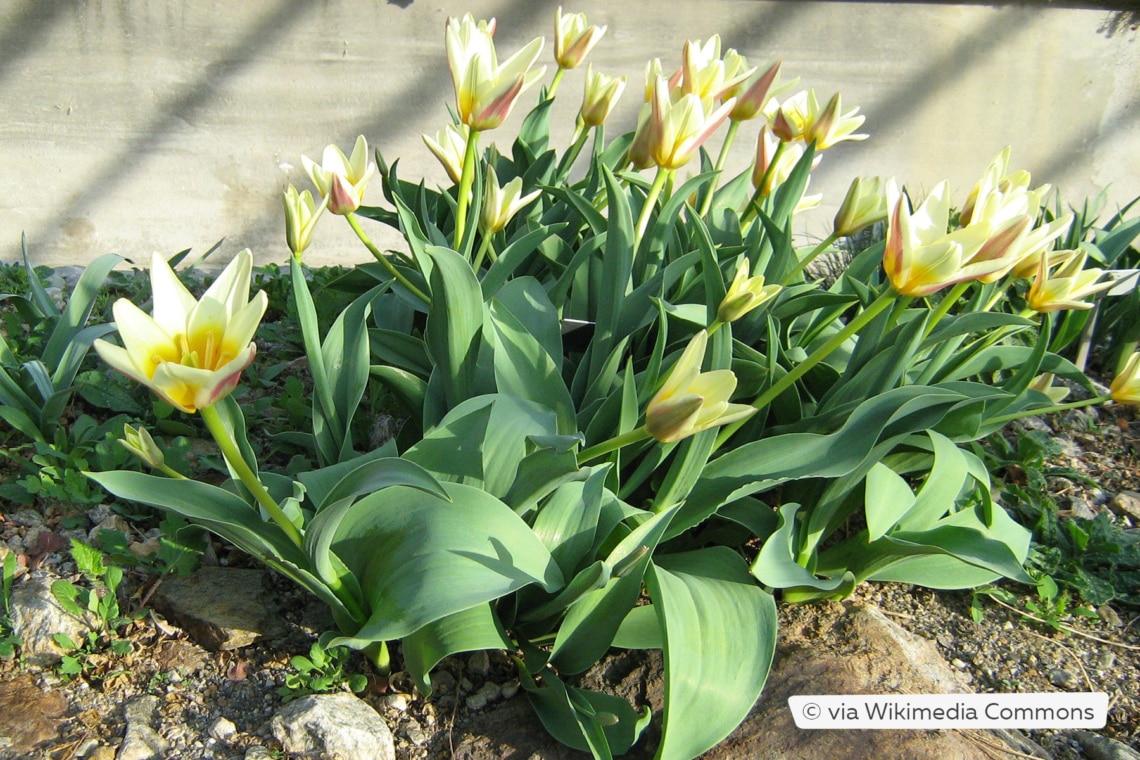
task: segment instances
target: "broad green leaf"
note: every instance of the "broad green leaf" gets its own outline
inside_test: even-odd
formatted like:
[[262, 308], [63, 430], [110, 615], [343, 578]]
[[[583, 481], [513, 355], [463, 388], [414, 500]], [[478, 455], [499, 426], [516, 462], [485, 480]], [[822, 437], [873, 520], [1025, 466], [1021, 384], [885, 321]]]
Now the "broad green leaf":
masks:
[[647, 575], [647, 584], [664, 633], [665, 703], [661, 743], [655, 756], [660, 760], [686, 760], [699, 756], [730, 734], [746, 717], [761, 694], [773, 660], [777, 635], [776, 607], [773, 598], [753, 581], [742, 558], [728, 548], [716, 547], [656, 558]]
[[459, 653], [492, 649], [512, 650], [512, 645], [490, 604], [483, 604], [430, 623], [403, 638], [400, 646], [405, 664], [424, 697], [432, 695], [429, 671], [445, 658]]
[[664, 645], [663, 631], [655, 609], [651, 603], [632, 608], [624, 619], [615, 635], [612, 643], [612, 647], [627, 649], [661, 649]]
[[775, 588], [807, 587], [824, 591], [833, 591], [841, 587], [845, 581], [842, 577], [820, 578], [797, 562], [796, 529], [796, 515], [801, 508], [800, 504], [791, 503], [780, 506], [777, 530], [764, 542], [749, 571], [763, 584]]
[[314, 403], [314, 434], [325, 464], [331, 464], [355, 457], [351, 435], [352, 421], [367, 386], [370, 364], [370, 345], [367, 324], [373, 299], [382, 292], [385, 286], [378, 286], [355, 300], [334, 322], [321, 346], [321, 356], [334, 410], [332, 415], [326, 414], [321, 403]]
[[533, 521], [533, 530], [551, 553], [566, 578], [573, 577], [590, 557], [590, 553], [595, 544], [600, 516], [603, 486], [609, 467], [604, 466], [591, 469], [587, 480], [567, 482], [561, 485], [545, 500]]
[[424, 251], [434, 264], [430, 277], [431, 289], [431, 304], [425, 330], [427, 347], [441, 381], [447, 408], [452, 408], [474, 395], [475, 375], [480, 333], [483, 325], [483, 304], [480, 286], [468, 262], [452, 250], [429, 245]]
[[542, 672], [543, 685], [539, 687], [531, 677], [520, 669], [520, 680], [536, 713], [547, 730], [556, 740], [579, 751], [590, 752], [598, 760], [624, 754], [638, 739], [650, 721], [651, 715], [648, 707], [639, 713], [625, 700], [618, 697], [565, 685], [549, 668]]
[[895, 526], [897, 522], [914, 507], [915, 497], [906, 481], [882, 462], [875, 464], [866, 475], [865, 510], [870, 541], [874, 541], [882, 537]]
[[104, 254], [96, 259], [87, 266], [69, 295], [67, 304], [41, 353], [41, 358], [47, 366], [54, 368], [61, 364], [65, 352], [87, 323], [103, 282], [112, 269], [126, 259], [114, 254]]
[[335, 642], [358, 646], [407, 636], [429, 624], [499, 598], [534, 582], [551, 591], [564, 583], [554, 559], [530, 529], [507, 505], [480, 489], [456, 483], [443, 484], [450, 501], [418, 489], [395, 486], [362, 498], [341, 518], [330, 547], [359, 581], [371, 605], [371, 617], [356, 633]]

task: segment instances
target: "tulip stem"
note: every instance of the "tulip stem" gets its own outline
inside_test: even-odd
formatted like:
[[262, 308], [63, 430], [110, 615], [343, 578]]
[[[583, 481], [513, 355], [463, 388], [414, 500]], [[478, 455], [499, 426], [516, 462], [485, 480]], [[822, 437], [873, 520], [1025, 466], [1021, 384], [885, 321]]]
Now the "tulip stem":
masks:
[[663, 169], [659, 167], [656, 175], [647, 195], [637, 223], [636, 234], [633, 248], [635, 252], [639, 249], [640, 244], [648, 224], [650, 213], [673, 170]]
[[458, 192], [455, 232], [453, 246], [456, 251], [460, 250], [465, 231], [469, 204], [475, 177], [476, 167], [477, 145], [479, 132], [471, 129], [467, 142], [463, 162], [461, 179]]
[[[758, 409], [764, 408], [797, 382], [800, 378], [870, 322], [894, 302], [897, 296], [893, 289], [887, 288], [880, 296], [805, 360], [793, 368], [753, 401], [751, 405]], [[725, 427], [718, 437], [715, 448], [719, 449], [747, 420], [742, 420]]]
[[554, 98], [559, 85], [564, 75], [565, 68], [559, 67], [556, 71], [553, 77], [550, 85], [547, 91], [545, 100], [549, 100]]
[[590, 461], [610, 453], [628, 445], [648, 439], [650, 435], [644, 426], [638, 428], [583, 450], [576, 456], [579, 467]]
[[345, 217], [357, 236], [375, 258], [394, 278], [398, 282], [414, 296], [426, 304], [430, 304], [431, 299], [413, 284], [391, 262], [388, 257], [378, 250], [361, 227], [354, 213], [348, 213]]
[[746, 223], [760, 211], [760, 201], [770, 193], [770, 188], [765, 189], [787, 143], [781, 140], [777, 144], [776, 149], [764, 170], [760, 180], [756, 185], [755, 191], [745, 209], [741, 219], [742, 223]]
[[1003, 424], [1027, 417], [1034, 417], [1082, 408], [1112, 400], [1109, 394], [1088, 399], [1042, 408], [1033, 409], [995, 417], [985, 421], [990, 424]]
[[813, 249], [787, 274], [783, 280], [782, 285], [786, 286], [797, 276], [816, 258], [831, 246], [840, 236], [834, 231]]
[[492, 263], [496, 258], [492, 249], [493, 233], [488, 231], [484, 233], [478, 252], [472, 265], [473, 271], [478, 272], [483, 260], [490, 251]]
[[558, 175], [564, 179], [567, 178], [573, 166], [576, 162], [589, 135], [590, 129], [586, 127], [585, 123], [579, 115], [576, 125], [575, 131], [570, 145], [560, 161], [558, 168]]
[[940, 321], [949, 311], [971, 284], [971, 281], [963, 281], [955, 284], [950, 291], [942, 300], [932, 314], [924, 332], [924, 338], [928, 337]]
[[725, 165], [729, 151], [733, 143], [740, 125], [739, 121], [731, 120], [714, 167], [716, 175], [711, 181], [697, 214], [702, 217], [708, 214], [719, 179]]
[[198, 409], [203, 421], [218, 445], [226, 461], [238, 475], [240, 480], [275, 522], [296, 546], [302, 546], [302, 539], [298, 530], [288, 518], [265, 488], [242, 455], [232, 435], [214, 406], [209, 406]]

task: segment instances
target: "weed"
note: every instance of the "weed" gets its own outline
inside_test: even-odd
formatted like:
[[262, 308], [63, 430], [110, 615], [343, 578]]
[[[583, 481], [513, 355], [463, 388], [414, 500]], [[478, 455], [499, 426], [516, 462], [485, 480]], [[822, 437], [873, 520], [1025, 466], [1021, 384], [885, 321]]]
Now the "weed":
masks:
[[355, 693], [361, 693], [367, 686], [367, 677], [361, 674], [350, 674], [345, 671], [350, 655], [349, 649], [341, 646], [326, 647], [322, 639], [312, 644], [308, 657], [298, 655], [291, 658], [290, 663], [297, 672], [286, 676], [284, 686], [277, 688], [278, 693], [288, 702], [315, 693], [325, 693], [346, 688]]
[[3, 561], [0, 565], [0, 602], [2, 606], [0, 610], [0, 659], [11, 659], [15, 653], [15, 647], [21, 643], [20, 638], [14, 634], [11, 622], [10, 594], [17, 567], [16, 553], [9, 552], [4, 555]]

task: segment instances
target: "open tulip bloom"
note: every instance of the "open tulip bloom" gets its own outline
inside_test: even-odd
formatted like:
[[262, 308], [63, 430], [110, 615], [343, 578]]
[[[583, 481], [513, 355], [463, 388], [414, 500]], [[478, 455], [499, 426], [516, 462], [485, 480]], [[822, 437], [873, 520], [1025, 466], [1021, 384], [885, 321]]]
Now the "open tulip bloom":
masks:
[[305, 156], [302, 157], [302, 163], [307, 173], [321, 195], [327, 202], [328, 210], [335, 214], [343, 215], [356, 211], [362, 203], [366, 185], [376, 171], [376, 165], [369, 160], [367, 140], [361, 134], [356, 141], [350, 158], [337, 145], [330, 145], [325, 148], [320, 165]]
[[242, 372], [253, 360], [257, 349], [252, 340], [267, 306], [267, 296], [262, 290], [249, 299], [252, 255], [247, 249], [236, 256], [199, 300], [195, 300], [162, 257], [155, 254], [152, 261], [151, 278], [154, 307], [154, 315], [148, 315], [127, 299], [119, 299], [113, 306], [115, 321], [123, 346], [119, 347], [100, 339], [94, 345], [101, 358], [114, 368], [150, 388], [161, 397], [184, 412], [192, 413], [215, 403], [230, 393], [236, 385]]
[[476, 22], [469, 13], [461, 19], [448, 19], [445, 36], [449, 68], [453, 79], [459, 119], [476, 132], [497, 128], [509, 115], [521, 93], [543, 77], [545, 66], [531, 72], [531, 67], [541, 52], [544, 42], [542, 38], [537, 38], [499, 65], [493, 38], [494, 22]]

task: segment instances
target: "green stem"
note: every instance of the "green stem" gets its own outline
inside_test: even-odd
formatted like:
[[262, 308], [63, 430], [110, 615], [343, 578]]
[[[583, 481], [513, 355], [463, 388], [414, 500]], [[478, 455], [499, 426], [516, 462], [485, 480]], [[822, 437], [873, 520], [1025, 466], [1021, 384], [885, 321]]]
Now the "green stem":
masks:
[[[852, 336], [864, 327], [895, 301], [897, 294], [893, 289], [887, 288], [880, 296], [805, 360], [796, 366], [774, 383], [751, 403], [756, 409], [762, 409], [791, 387], [805, 374], [843, 344]], [[717, 440], [716, 448], [720, 448], [747, 420], [731, 424], [723, 429]]]
[[559, 67], [554, 75], [550, 86], [547, 91], [546, 98], [548, 100], [554, 98], [559, 85], [564, 75], [565, 70], [563, 68]]
[[[483, 260], [491, 248], [493, 237], [493, 233], [485, 232], [478, 252], [472, 266], [474, 271], [478, 272]], [[492, 250], [492, 261], [495, 259]]]
[[638, 219], [635, 239], [633, 249], [638, 250], [649, 220], [650, 214], [672, 170], [663, 169], [659, 167], [657, 173], [651, 186]]
[[806, 255], [792, 270], [783, 280], [782, 285], [787, 286], [796, 277], [816, 258], [821, 254], [837, 240], [839, 236], [837, 233], [833, 232]]
[[939, 322], [949, 311], [961, 296], [969, 287], [973, 281], [963, 281], [955, 284], [950, 291], [942, 300], [933, 313], [926, 327], [924, 334], [924, 338], [929, 336]]
[[580, 467], [588, 462], [617, 450], [627, 445], [648, 439], [650, 435], [644, 426], [615, 437], [579, 452], [577, 462]]
[[995, 417], [986, 421], [990, 423], [1005, 424], [1022, 418], [1039, 416], [1077, 409], [1112, 400], [1110, 394], [1064, 404], [1059, 404], [1049, 407], [1033, 409]]
[[188, 478], [164, 463], [155, 468], [174, 479], [188, 479]]
[[703, 217], [708, 214], [720, 175], [724, 168], [729, 151], [734, 141], [740, 125], [739, 121], [731, 120], [715, 164], [714, 169], [716, 176], [710, 183], [697, 215]]
[[387, 675], [391, 672], [390, 655], [386, 642], [380, 641], [369, 645], [362, 651], [380, 675]]
[[361, 241], [383, 267], [406, 289], [414, 296], [426, 304], [430, 304], [431, 299], [413, 284], [391, 262], [386, 255], [379, 251], [361, 227], [354, 212], [345, 216], [353, 230]]
[[478, 135], [477, 131], [471, 130], [467, 141], [463, 163], [461, 179], [458, 192], [455, 233], [453, 244], [454, 249], [459, 252], [466, 227], [466, 218], [475, 177]]
[[581, 152], [589, 135], [590, 131], [579, 116], [576, 125], [575, 131], [570, 145], [560, 161], [557, 172], [559, 176], [565, 179], [569, 174], [573, 166]]
[[241, 454], [231, 432], [226, 426], [220, 415], [213, 405], [199, 409], [203, 421], [218, 445], [228, 464], [238, 475], [240, 480], [275, 522], [296, 546], [302, 547], [302, 539], [300, 533], [262, 484]]

